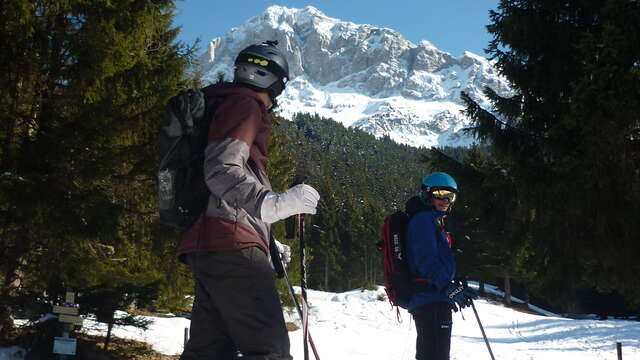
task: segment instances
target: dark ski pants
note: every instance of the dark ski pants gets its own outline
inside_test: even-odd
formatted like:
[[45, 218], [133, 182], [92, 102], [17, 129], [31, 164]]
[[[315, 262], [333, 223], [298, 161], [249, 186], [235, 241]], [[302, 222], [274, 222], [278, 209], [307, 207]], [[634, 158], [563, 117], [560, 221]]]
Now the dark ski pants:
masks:
[[243, 360], [291, 360], [289, 339], [277, 291], [272, 267], [266, 254], [256, 247], [237, 250], [209, 252], [196, 252], [187, 255], [187, 261], [191, 267], [195, 281], [195, 296], [191, 318], [190, 338], [181, 356], [180, 360], [225, 360], [236, 359], [240, 351]]
[[452, 316], [450, 305], [446, 303], [439, 302], [425, 305], [412, 311], [417, 331], [416, 352], [416, 360], [449, 360], [451, 337]]

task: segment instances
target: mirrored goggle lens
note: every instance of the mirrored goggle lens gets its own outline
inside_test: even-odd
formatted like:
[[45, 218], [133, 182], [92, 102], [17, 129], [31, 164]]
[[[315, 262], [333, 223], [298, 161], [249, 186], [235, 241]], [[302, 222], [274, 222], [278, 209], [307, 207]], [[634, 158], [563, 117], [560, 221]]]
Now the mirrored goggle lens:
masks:
[[434, 190], [430, 193], [434, 198], [442, 200], [447, 199], [452, 203], [455, 202], [456, 198], [456, 193], [449, 190], [445, 190], [439, 189], [441, 190]]

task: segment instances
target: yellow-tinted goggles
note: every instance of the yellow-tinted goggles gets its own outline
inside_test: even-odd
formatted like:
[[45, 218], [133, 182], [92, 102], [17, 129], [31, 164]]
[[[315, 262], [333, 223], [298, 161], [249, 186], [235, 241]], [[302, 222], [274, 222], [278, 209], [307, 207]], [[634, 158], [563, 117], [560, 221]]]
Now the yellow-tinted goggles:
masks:
[[433, 198], [441, 200], [448, 199], [450, 203], [451, 203], [455, 202], [456, 198], [457, 197], [455, 192], [449, 190], [443, 189], [435, 189], [437, 190], [432, 190], [430, 193]]

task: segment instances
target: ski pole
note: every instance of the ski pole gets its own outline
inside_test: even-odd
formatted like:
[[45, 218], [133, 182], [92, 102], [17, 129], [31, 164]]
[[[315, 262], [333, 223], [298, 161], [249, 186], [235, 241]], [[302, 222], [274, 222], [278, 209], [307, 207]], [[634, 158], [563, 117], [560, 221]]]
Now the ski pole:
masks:
[[306, 288], [307, 287], [306, 274], [306, 251], [304, 237], [304, 214], [297, 214], [298, 222], [298, 227], [300, 242], [301, 270], [301, 284], [302, 306], [302, 315], [303, 337], [304, 360], [309, 360], [308, 347], [308, 308]]
[[[302, 323], [303, 312], [302, 314], [302, 309], [295, 294], [295, 292], [291, 283], [288, 277], [286, 270], [284, 272], [284, 277], [286, 281], [288, 286], [289, 292], [293, 300], [300, 318]], [[308, 333], [309, 343], [310, 344], [316, 360], [320, 360], [320, 358], [311, 335], [309, 331]], [[283, 266], [284, 268], [284, 263]]]
[[485, 342], [492, 360], [496, 360], [493, 354], [488, 340], [483, 327], [477, 311], [475, 306], [473, 300], [471, 300], [471, 305], [478, 323]]
[[[301, 319], [303, 331], [303, 340], [304, 360], [309, 360], [308, 345], [309, 340], [308, 325], [308, 306], [306, 289], [307, 285], [306, 272], [306, 250], [304, 236], [304, 214], [297, 214], [295, 218], [300, 242], [300, 255], [301, 267], [300, 265], [302, 306], [301, 313]], [[298, 174], [294, 178], [292, 186], [302, 184], [306, 181], [307, 176]]]

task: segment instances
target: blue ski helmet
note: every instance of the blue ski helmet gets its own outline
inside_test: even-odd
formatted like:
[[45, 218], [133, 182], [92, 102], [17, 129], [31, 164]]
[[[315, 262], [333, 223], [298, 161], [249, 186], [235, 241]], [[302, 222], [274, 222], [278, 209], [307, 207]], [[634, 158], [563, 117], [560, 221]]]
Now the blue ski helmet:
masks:
[[429, 192], [435, 189], [445, 189], [450, 190], [456, 193], [459, 192], [457, 184], [453, 178], [449, 175], [443, 172], [436, 172], [428, 175], [423, 179], [421, 184], [422, 192]]

